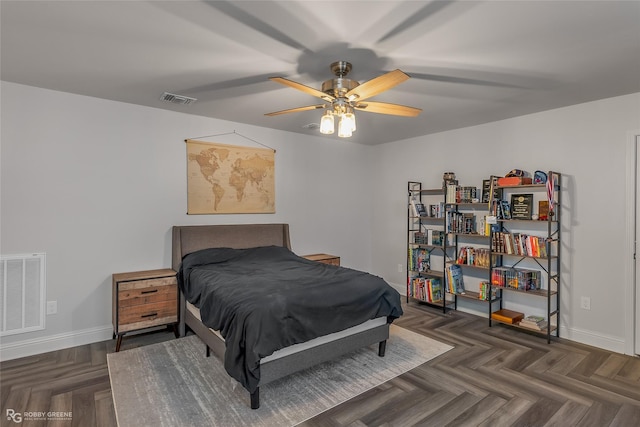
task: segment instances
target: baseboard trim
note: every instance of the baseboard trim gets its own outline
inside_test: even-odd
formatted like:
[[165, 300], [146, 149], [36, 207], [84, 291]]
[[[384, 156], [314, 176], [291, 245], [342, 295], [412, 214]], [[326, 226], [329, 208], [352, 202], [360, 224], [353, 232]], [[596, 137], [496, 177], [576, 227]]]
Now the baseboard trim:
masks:
[[0, 361], [5, 361], [44, 353], [106, 340], [112, 339], [113, 327], [109, 325], [100, 327], [92, 328], [44, 337], [25, 340], [0, 346]]
[[603, 349], [622, 354], [625, 354], [625, 340], [621, 337], [615, 337], [603, 335], [590, 331], [583, 330], [576, 328], [563, 328], [561, 325], [560, 332], [561, 337], [583, 344]]

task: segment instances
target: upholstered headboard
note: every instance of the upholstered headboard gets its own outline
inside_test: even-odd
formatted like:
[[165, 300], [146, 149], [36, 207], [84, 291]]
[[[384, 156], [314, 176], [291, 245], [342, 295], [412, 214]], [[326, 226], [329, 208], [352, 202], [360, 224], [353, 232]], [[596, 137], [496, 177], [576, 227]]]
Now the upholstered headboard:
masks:
[[172, 268], [177, 271], [184, 255], [198, 250], [215, 247], [227, 247], [239, 249], [262, 246], [276, 245], [291, 249], [288, 224], [236, 224], [232, 225], [199, 225], [173, 226], [172, 253]]

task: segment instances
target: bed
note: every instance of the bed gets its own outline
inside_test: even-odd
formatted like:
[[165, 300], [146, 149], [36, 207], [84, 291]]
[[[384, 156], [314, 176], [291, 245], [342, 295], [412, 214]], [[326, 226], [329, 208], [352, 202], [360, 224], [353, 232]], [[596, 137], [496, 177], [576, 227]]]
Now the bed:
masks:
[[[180, 288], [180, 305], [179, 334], [184, 336], [188, 327], [205, 343], [207, 357], [212, 352], [225, 363], [225, 370], [249, 392], [251, 409], [257, 409], [260, 404], [259, 386], [363, 347], [378, 343], [378, 355], [384, 356], [390, 322], [402, 314], [399, 294], [381, 279], [366, 273], [302, 259], [291, 252], [288, 224], [245, 224], [241, 225], [195, 225], [173, 227], [172, 266], [178, 273]], [[262, 270], [265, 256], [269, 264], [278, 265], [278, 270], [287, 277], [296, 273], [297, 282], [311, 282], [311, 274], [317, 282], [319, 277], [340, 277], [342, 287], [345, 281], [369, 289], [369, 280], [385, 283], [370, 295], [362, 297], [367, 303], [346, 311], [345, 328], [309, 320], [310, 330], [298, 327], [290, 328], [288, 323], [264, 327], [269, 323], [257, 316], [268, 311], [250, 302], [237, 307], [238, 313], [230, 311], [239, 298], [217, 299], [226, 297], [219, 288], [242, 289], [232, 284], [240, 274], [225, 270], [229, 260], [237, 257], [258, 277], [261, 286], [254, 286], [258, 290], [265, 288], [263, 299], [271, 296], [270, 286], [279, 280], [280, 275], [270, 279]], [[304, 298], [277, 297], [273, 299], [284, 305], [277, 310], [292, 310], [292, 314], [280, 315], [276, 321], [289, 321], [299, 315], [301, 308], [295, 305]], [[252, 324], [238, 326], [226, 320], [230, 318], [255, 318], [253, 330], [260, 329], [260, 333], [252, 333]], [[335, 287], [331, 295], [340, 295], [338, 304], [349, 304], [347, 292], [336, 292]], [[322, 301], [318, 294], [311, 294], [310, 300]], [[288, 303], [281, 303], [282, 298], [289, 299]], [[312, 313], [308, 305], [302, 308]], [[324, 308], [316, 311], [326, 311], [326, 302]], [[266, 344], [277, 349], [266, 348]]]

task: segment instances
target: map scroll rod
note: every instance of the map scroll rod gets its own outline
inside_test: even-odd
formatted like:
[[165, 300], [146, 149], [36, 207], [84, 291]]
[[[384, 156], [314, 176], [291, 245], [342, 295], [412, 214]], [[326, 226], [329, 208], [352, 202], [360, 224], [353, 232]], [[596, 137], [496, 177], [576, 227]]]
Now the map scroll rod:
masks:
[[219, 136], [232, 135], [234, 134], [253, 142], [264, 147], [271, 149], [275, 154], [276, 150], [275, 149], [267, 145], [257, 141], [253, 139], [239, 133], [234, 130], [233, 132], [229, 132], [216, 134], [211, 135], [201, 136], [190, 138], [184, 140], [185, 143], [192, 140], [196, 140], [198, 139], [215, 137]]

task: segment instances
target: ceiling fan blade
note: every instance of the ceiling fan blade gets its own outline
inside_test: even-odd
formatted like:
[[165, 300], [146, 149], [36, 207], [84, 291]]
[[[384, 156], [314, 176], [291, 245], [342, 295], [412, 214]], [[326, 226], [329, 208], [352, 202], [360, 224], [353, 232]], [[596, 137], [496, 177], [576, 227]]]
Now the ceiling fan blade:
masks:
[[357, 101], [367, 99], [391, 88], [409, 79], [411, 77], [398, 69], [387, 73], [367, 81], [347, 92], [346, 96], [348, 99]]
[[417, 117], [422, 111], [422, 109], [395, 104], [379, 102], [362, 102], [357, 104], [354, 108], [361, 111], [392, 115], [410, 117]]
[[320, 104], [318, 105], [314, 105], [302, 107], [300, 107], [274, 112], [264, 114], [267, 116], [273, 116], [290, 113], [312, 110], [326, 108], [326, 104]]
[[270, 77], [270, 80], [274, 81], [301, 91], [316, 97], [318, 97], [329, 102], [333, 101], [336, 98], [319, 90], [313, 88], [291, 80], [286, 79], [282, 77]]

